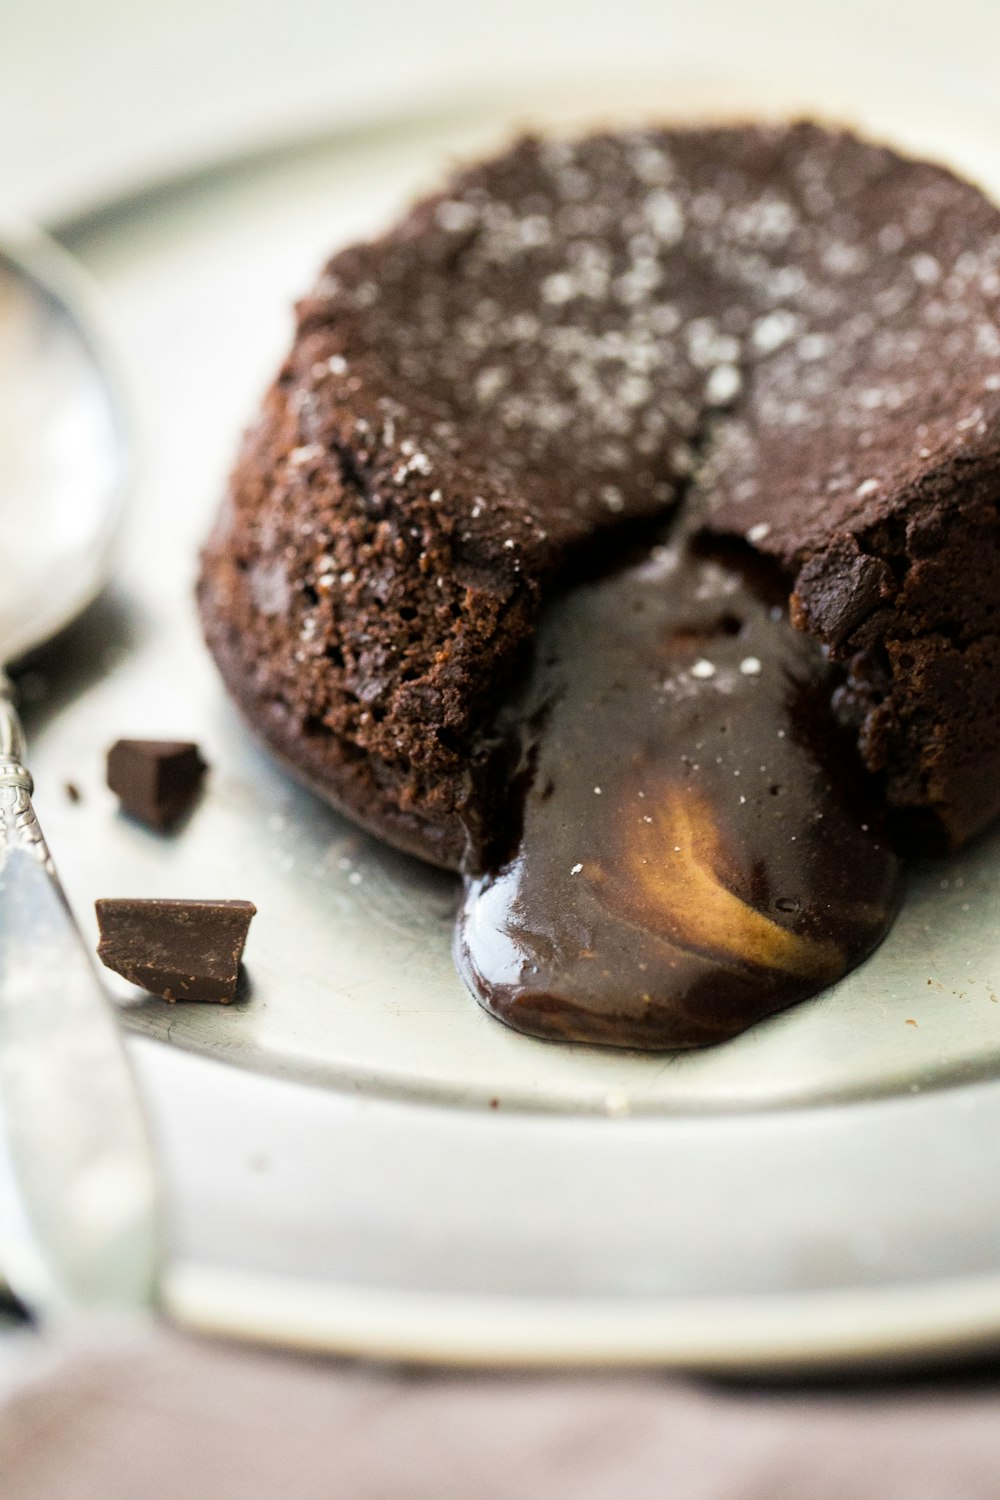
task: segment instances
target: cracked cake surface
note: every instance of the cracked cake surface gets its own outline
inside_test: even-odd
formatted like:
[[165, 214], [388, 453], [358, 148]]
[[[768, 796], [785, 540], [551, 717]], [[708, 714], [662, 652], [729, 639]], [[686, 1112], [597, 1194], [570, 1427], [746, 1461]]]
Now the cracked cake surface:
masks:
[[380, 238], [339, 252], [299, 307], [295, 342], [241, 450], [223, 509], [204, 554], [199, 590], [205, 632], [227, 682], [256, 730], [320, 792], [383, 838], [448, 868], [481, 866], [504, 782], [494, 720], [522, 663], [545, 599], [682, 502], [703, 528], [766, 556], [785, 579], [793, 623], [816, 639], [836, 665], [835, 707], [893, 810], [953, 845], [985, 826], [1000, 807], [1000, 214], [978, 190], [941, 168], [813, 124], [644, 130], [567, 142], [524, 139], [499, 157], [463, 171]]

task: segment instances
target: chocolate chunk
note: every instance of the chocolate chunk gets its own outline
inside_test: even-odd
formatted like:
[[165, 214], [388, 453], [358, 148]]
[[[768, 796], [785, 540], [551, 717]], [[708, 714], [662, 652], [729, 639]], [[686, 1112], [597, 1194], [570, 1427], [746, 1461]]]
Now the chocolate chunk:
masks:
[[191, 742], [121, 739], [113, 745], [107, 755], [107, 785], [120, 799], [122, 809], [148, 826], [161, 832], [176, 824], [191, 804], [207, 767], [197, 745]]
[[836, 648], [856, 632], [862, 623], [892, 591], [892, 572], [883, 559], [863, 554], [853, 536], [838, 536], [823, 553], [814, 555], [800, 570], [790, 602], [791, 618], [798, 629], [815, 634], [821, 641]]
[[168, 1001], [184, 1000], [229, 1003], [235, 996], [240, 963], [255, 905], [245, 900], [177, 900], [124, 898], [99, 900], [95, 903], [100, 932], [98, 955], [103, 963], [131, 982]]

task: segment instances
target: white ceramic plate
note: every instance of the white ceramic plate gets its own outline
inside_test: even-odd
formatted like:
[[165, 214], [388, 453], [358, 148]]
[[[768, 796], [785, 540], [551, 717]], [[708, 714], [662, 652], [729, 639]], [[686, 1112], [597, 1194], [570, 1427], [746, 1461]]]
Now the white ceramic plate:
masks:
[[[916, 873], [899, 923], [876, 956], [833, 990], [721, 1047], [685, 1056], [647, 1056], [541, 1043], [504, 1030], [465, 994], [448, 957], [456, 884], [375, 844], [295, 786], [251, 741], [229, 706], [199, 637], [191, 593], [198, 544], [210, 521], [237, 439], [290, 335], [289, 307], [331, 249], [384, 223], [453, 161], [504, 139], [515, 122], [500, 102], [481, 110], [377, 127], [231, 163], [111, 204], [64, 228], [63, 237], [104, 288], [112, 330], [131, 368], [146, 430], [146, 471], [116, 587], [27, 683], [39, 808], [74, 905], [86, 925], [98, 894], [249, 896], [260, 908], [247, 950], [251, 997], [232, 1009], [133, 1002], [127, 1014], [172, 1196], [173, 1254], [165, 1296], [184, 1324], [324, 1348], [467, 1362], [650, 1361], [736, 1367], [898, 1356], [1000, 1338], [1000, 1081], [1000, 940], [997, 933], [1000, 839], [987, 840], [958, 860]], [[162, 840], [120, 817], [102, 784], [103, 750], [121, 734], [197, 738], [213, 767], [205, 797], [179, 835]], [[981, 121], [934, 122], [881, 96], [861, 118], [878, 132], [948, 157], [1000, 189], [1000, 127]], [[754, 96], [729, 85], [671, 97], [672, 112], [752, 108]], [[621, 95], [566, 106], [563, 120], [621, 116]], [[647, 116], [671, 91], [628, 90], [630, 114]]]

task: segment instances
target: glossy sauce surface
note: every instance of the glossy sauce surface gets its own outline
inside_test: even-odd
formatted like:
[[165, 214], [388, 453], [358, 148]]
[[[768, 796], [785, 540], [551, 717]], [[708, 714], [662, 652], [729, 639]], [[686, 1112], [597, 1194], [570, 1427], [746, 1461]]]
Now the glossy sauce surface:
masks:
[[512, 1026], [537, 1036], [652, 1049], [689, 1047], [723, 1040], [768, 1014], [822, 989], [858, 963], [882, 938], [895, 912], [898, 865], [830, 712], [831, 672], [813, 642], [792, 630], [783, 608], [742, 558], [702, 555], [694, 543], [680, 541], [601, 581], [578, 587], [551, 607], [542, 624], [527, 684], [511, 712], [520, 766], [510, 788], [512, 835], [498, 868], [468, 883], [456, 933], [456, 962], [465, 981], [488, 1010]]

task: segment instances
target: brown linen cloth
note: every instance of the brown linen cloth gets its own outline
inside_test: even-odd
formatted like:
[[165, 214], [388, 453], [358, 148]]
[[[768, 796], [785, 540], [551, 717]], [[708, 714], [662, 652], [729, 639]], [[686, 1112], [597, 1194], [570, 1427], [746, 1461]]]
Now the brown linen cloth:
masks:
[[1000, 1494], [1000, 1395], [972, 1390], [837, 1395], [725, 1390], [656, 1376], [423, 1375], [345, 1363], [323, 1363], [162, 1334], [139, 1341], [64, 1350], [8, 1395], [0, 1407], [0, 1496], [6, 1500], [499, 1500], [770, 1500], [993, 1500]]

